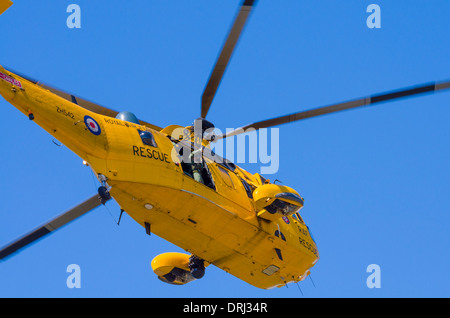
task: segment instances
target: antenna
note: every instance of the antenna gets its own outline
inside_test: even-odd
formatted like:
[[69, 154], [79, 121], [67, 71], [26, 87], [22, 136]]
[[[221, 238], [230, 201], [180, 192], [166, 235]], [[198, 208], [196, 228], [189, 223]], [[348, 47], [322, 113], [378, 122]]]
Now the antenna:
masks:
[[316, 287], [312, 278], [311, 273], [309, 276], [312, 283], [314, 287], [315, 289]]
[[297, 281], [295, 282], [299, 290], [303, 297], [304, 295]]

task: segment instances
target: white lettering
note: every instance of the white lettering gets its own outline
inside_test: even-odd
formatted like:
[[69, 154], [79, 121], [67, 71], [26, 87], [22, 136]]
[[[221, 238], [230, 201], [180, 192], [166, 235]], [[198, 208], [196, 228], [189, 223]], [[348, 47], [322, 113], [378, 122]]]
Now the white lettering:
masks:
[[375, 28], [381, 28], [381, 10], [379, 5], [375, 4], [370, 4], [367, 8], [366, 12], [370, 13], [373, 12], [368, 17], [366, 21], [367, 27], [372, 29]]
[[368, 288], [381, 288], [381, 269], [379, 265], [375, 264], [371, 264], [367, 267], [366, 272], [371, 273], [367, 278], [366, 283]]
[[67, 277], [66, 284], [68, 288], [81, 288], [81, 270], [79, 265], [75, 264], [70, 264], [69, 266], [68, 264], [66, 271], [71, 274]]
[[66, 23], [67, 27], [72, 29], [75, 28], [81, 28], [81, 9], [79, 5], [75, 4], [71, 4], [67, 7], [66, 12], [69, 13], [73, 13], [68, 16]]

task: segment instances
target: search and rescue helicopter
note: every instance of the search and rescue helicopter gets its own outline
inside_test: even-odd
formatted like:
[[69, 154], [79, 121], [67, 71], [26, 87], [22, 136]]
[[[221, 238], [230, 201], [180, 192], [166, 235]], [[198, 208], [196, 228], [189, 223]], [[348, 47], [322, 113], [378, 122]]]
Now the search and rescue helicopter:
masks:
[[382, 103], [388, 101], [450, 89], [450, 81], [430, 83], [369, 96], [249, 124], [223, 135], [214, 135], [214, 126], [206, 117], [233, 52], [256, 1], [243, 0], [202, 94], [200, 117], [190, 126], [171, 125], [164, 128], [138, 119], [133, 113], [112, 110], [0, 66], [0, 95], [84, 160], [85, 164], [92, 168], [100, 183], [97, 193], [78, 205], [2, 248], [0, 252], [1, 260], [101, 205], [113, 198], [125, 212], [144, 228], [147, 234], [153, 233], [180, 247], [189, 253], [166, 253], [156, 256], [152, 262], [153, 271], [163, 282], [181, 285], [203, 277], [207, 266], [212, 264], [254, 286], [266, 289], [304, 280], [319, 258], [317, 246], [299, 212], [304, 203], [303, 197], [291, 187], [273, 183], [257, 173], [253, 174], [210, 151], [211, 142], [243, 133], [251, 128], [257, 130], [335, 112]]

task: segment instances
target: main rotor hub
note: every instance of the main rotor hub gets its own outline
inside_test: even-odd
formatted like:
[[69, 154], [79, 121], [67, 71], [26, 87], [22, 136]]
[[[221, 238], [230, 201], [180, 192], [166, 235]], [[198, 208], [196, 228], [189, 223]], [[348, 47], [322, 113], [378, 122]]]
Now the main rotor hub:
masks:
[[215, 136], [213, 131], [215, 127], [214, 124], [207, 120], [201, 117], [195, 119], [192, 126], [190, 128], [194, 135], [200, 136], [201, 138], [206, 140], [211, 141], [215, 139]]

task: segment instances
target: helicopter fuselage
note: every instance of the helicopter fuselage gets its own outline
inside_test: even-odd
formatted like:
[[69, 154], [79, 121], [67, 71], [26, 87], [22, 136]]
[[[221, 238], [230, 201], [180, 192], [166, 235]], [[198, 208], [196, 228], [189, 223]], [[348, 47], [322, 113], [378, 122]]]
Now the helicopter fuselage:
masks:
[[298, 213], [273, 220], [259, 217], [257, 204], [248, 190], [248, 185], [254, 190], [268, 183], [257, 174], [252, 174], [234, 165], [224, 164], [205, 157], [204, 161], [210, 178], [210, 184], [199, 182], [183, 168], [183, 163], [174, 150], [174, 140], [169, 138], [174, 129], [184, 127], [173, 125], [159, 131], [146, 126], [98, 114], [77, 105], [76, 98], [69, 100], [61, 97], [40, 86], [0, 67], [0, 92], [4, 98], [84, 160], [97, 175], [105, 178], [111, 195], [123, 210], [147, 230], [148, 234], [153, 233], [206, 261], [259, 288], [269, 288], [283, 286], [287, 283], [303, 280], [319, 257], [316, 245], [306, 225]]

